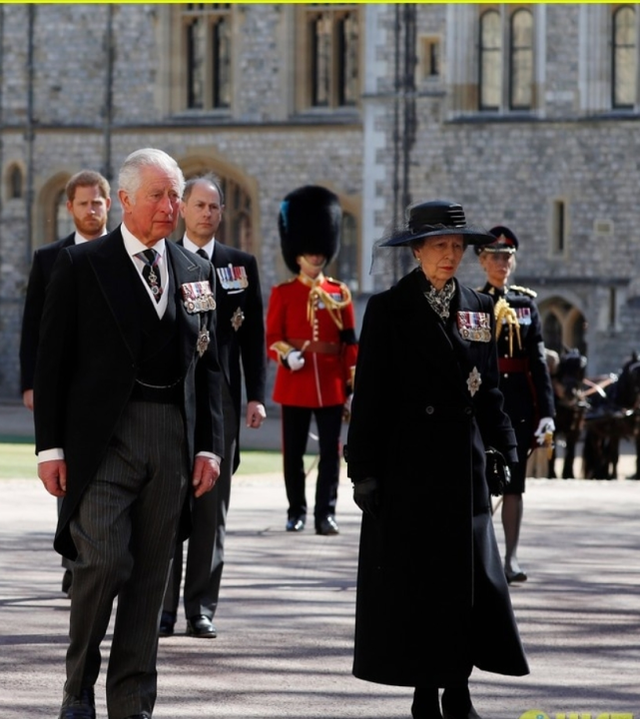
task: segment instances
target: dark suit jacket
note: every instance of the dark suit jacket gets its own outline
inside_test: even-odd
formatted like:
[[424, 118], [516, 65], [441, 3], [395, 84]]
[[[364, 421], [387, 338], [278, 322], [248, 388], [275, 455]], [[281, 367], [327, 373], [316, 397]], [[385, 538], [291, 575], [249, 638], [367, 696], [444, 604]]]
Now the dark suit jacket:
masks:
[[[213, 263], [215, 268], [243, 267], [246, 273], [247, 287], [243, 289], [225, 286], [227, 284], [219, 273], [216, 279], [217, 322], [216, 334], [220, 364], [231, 393], [235, 407], [238, 424], [236, 437], [239, 431], [242, 390], [241, 377], [243, 373], [247, 401], [257, 401], [265, 404], [266, 356], [263, 304], [256, 258], [250, 254], [215, 241]], [[236, 443], [233, 472], [239, 464], [239, 449]], [[177, 244], [182, 245], [182, 239]]]
[[[69, 520], [87, 484], [93, 476], [107, 449], [115, 427], [134, 387], [142, 333], [141, 316], [135, 282], [139, 281], [124, 246], [121, 232], [119, 227], [105, 237], [60, 251], [47, 292], [41, 325], [40, 348], [35, 377], [35, 422], [37, 451], [58, 447], [64, 448], [67, 465], [67, 493], [61, 511], [54, 545], [59, 552], [73, 558], [75, 550], [68, 531]], [[176, 301], [178, 338], [181, 349], [180, 361], [184, 379], [183, 410], [190, 463], [197, 451], [209, 451], [224, 457], [219, 366], [215, 341], [215, 312], [189, 314], [181, 303], [180, 286], [184, 283], [207, 280], [215, 287], [215, 278], [210, 264], [167, 241], [171, 278], [170, 301]], [[198, 354], [197, 343], [202, 324], [210, 333], [210, 343], [201, 359]]]
[[49, 283], [55, 261], [61, 249], [74, 245], [75, 232], [64, 238], [38, 249], [34, 252], [25, 301], [23, 316], [20, 349], [21, 392], [32, 389], [35, 371], [41, 317], [44, 305], [46, 288]]

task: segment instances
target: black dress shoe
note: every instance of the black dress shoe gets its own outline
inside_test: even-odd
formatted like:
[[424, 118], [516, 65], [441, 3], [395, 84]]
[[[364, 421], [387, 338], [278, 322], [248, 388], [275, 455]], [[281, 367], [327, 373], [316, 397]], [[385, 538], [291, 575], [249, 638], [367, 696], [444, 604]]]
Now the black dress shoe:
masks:
[[335, 535], [339, 534], [339, 528], [333, 515], [329, 515], [321, 520], [316, 527], [316, 534], [323, 535]]
[[72, 695], [64, 692], [63, 700], [59, 715], [59, 719], [95, 719], [95, 701], [93, 688], [86, 688], [81, 690], [80, 695]]
[[197, 638], [215, 638], [217, 634], [215, 627], [210, 619], [204, 615], [197, 615], [188, 619], [187, 624], [187, 634]]
[[473, 706], [467, 687], [463, 688], [445, 689], [441, 700], [442, 706], [442, 714], [444, 719], [482, 719]]
[[292, 517], [287, 520], [286, 526], [286, 532], [299, 532], [303, 530], [305, 526], [305, 517]]
[[151, 714], [150, 714], [146, 712], [142, 712], [142, 713], [131, 715], [125, 718], [128, 719], [151, 719]]
[[442, 716], [443, 714], [443, 719], [482, 719], [475, 709], [472, 704], [466, 711], [462, 710], [453, 710], [447, 709], [443, 704]]
[[172, 612], [162, 611], [159, 629], [159, 637], [168, 637], [174, 635], [174, 628], [176, 620], [176, 614]]
[[516, 571], [509, 570], [505, 569], [505, 576], [508, 584], [514, 583], [518, 583], [527, 581], [528, 577], [522, 570]]

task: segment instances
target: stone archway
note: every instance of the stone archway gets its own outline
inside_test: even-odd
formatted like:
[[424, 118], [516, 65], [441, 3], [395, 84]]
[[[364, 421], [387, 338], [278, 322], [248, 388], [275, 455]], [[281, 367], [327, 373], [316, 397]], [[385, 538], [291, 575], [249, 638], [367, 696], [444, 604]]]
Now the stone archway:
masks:
[[539, 303], [543, 336], [546, 348], [557, 351], [561, 356], [567, 349], [576, 348], [583, 354], [587, 356], [586, 325], [586, 319], [581, 310], [565, 298], [559, 296], [550, 297]]
[[71, 175], [68, 171], [62, 171], [52, 175], [39, 191], [37, 200], [34, 207], [35, 220], [34, 225], [34, 233], [31, 239], [31, 246], [32, 250], [55, 241], [68, 234], [74, 229], [73, 221], [66, 209], [66, 200], [65, 187]]
[[[186, 179], [212, 172], [219, 180], [224, 196], [225, 208], [222, 221], [216, 237], [218, 241], [258, 256], [260, 240], [257, 193], [257, 185], [253, 180], [245, 175], [235, 166], [221, 160], [213, 155], [201, 155], [197, 156], [188, 156], [179, 162]], [[184, 222], [180, 220], [174, 236], [180, 239], [184, 232]]]

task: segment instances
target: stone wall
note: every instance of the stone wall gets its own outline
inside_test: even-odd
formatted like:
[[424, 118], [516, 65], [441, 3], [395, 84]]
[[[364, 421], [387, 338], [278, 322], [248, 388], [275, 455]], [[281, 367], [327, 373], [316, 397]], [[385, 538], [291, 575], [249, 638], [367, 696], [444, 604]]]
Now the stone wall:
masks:
[[[280, 199], [293, 188], [311, 182], [324, 184], [361, 207], [361, 280], [366, 293], [387, 286], [390, 277], [367, 276], [372, 245], [392, 220], [399, 196], [393, 180], [401, 175], [396, 152], [402, 138], [395, 120], [405, 107], [395, 90], [396, 21], [400, 17], [401, 49], [404, 8], [385, 4], [361, 6], [362, 106], [349, 112], [306, 113], [299, 108], [300, 7], [273, 4], [231, 5], [233, 106], [225, 113], [175, 110], [176, 6], [167, 5], [8, 5], [2, 7], [2, 82], [0, 89], [0, 327], [0, 398], [17, 398], [19, 326], [31, 255], [47, 232], [44, 204], [53, 182], [86, 166], [104, 171], [108, 161], [115, 172], [128, 153], [143, 146], [160, 146], [183, 163], [228, 168], [251, 195], [255, 217], [254, 238], [265, 294], [287, 275], [280, 257], [276, 220]], [[533, 5], [539, 106], [529, 115], [488, 117], [458, 110], [452, 99], [458, 83], [470, 82], [476, 6], [416, 4], [416, 34], [440, 38], [440, 77], [418, 77], [414, 95], [416, 135], [407, 167], [411, 200], [449, 197], [462, 202], [470, 220], [486, 226], [504, 222], [515, 230], [522, 243], [515, 280], [536, 289], [545, 312], [568, 305], [585, 315], [590, 373], [614, 371], [640, 342], [639, 228], [635, 201], [640, 183], [638, 112], [588, 114], [584, 107], [599, 108], [607, 94], [601, 85], [605, 76], [608, 9], [577, 4]], [[14, 163], [34, 171], [21, 199], [7, 198], [6, 171]], [[553, 253], [553, 203], [564, 201], [568, 212], [566, 251]], [[112, 121], [107, 125], [107, 27], [111, 21], [113, 33]], [[465, 258], [459, 277], [474, 287], [482, 280], [474, 255]], [[28, 145], [28, 99], [32, 97], [34, 141]], [[33, 68], [27, 65], [30, 17], [33, 21]], [[111, 227], [120, 219], [114, 187]], [[611, 322], [610, 302], [616, 303], [615, 319]]]

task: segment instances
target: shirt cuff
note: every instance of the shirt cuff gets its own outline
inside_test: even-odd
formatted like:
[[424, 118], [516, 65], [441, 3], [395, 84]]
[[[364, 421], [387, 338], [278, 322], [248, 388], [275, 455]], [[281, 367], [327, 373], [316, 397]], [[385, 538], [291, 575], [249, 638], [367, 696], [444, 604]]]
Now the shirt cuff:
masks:
[[214, 453], [208, 452], [206, 451], [196, 452], [196, 457], [203, 457], [215, 459], [218, 463], [220, 465], [222, 460], [220, 456]]
[[38, 452], [37, 457], [37, 463], [39, 464], [43, 462], [55, 460], [65, 460], [63, 448], [52, 448], [54, 449], [49, 449]]

